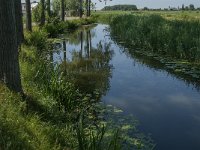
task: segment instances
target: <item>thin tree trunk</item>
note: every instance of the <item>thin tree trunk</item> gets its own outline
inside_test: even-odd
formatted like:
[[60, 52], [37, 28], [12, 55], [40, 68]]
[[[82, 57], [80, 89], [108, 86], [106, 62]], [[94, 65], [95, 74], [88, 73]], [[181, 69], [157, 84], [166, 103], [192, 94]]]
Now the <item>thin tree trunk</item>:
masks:
[[61, 0], [61, 20], [64, 21], [65, 21], [65, 5], [64, 0]]
[[80, 57], [82, 60], [83, 54], [83, 31], [82, 30], [80, 34], [81, 46]]
[[17, 44], [19, 45], [23, 42], [24, 38], [23, 30], [23, 26], [22, 11], [21, 0], [16, 0], [14, 1], [15, 3], [15, 17], [16, 23], [17, 37]]
[[43, 26], [45, 23], [45, 0], [42, 0], [40, 1], [41, 5], [41, 19], [40, 26]]
[[91, 14], [91, 0], [89, 0], [88, 9], [88, 15], [90, 18]]
[[49, 0], [47, 0], [47, 11], [48, 17], [51, 17], [51, 1]]
[[87, 0], [86, 1], [86, 16], [88, 17], [89, 16], [89, 12], [88, 5], [89, 1]]
[[14, 5], [15, 5], [13, 0], [0, 0], [0, 49], [0, 80], [4, 82], [10, 89], [16, 92], [22, 92], [22, 88], [21, 83], [19, 65], [17, 39], [16, 27], [15, 14], [15, 9]]
[[89, 31], [89, 36], [90, 48], [90, 55], [91, 57], [92, 47], [92, 40], [91, 35], [91, 31]]
[[26, 0], [26, 29], [31, 32], [32, 30], [32, 23], [31, 10], [31, 5], [30, 0]]
[[67, 59], [67, 52], [66, 43], [67, 42], [63, 41], [63, 47], [64, 57], [64, 61], [68, 60]]
[[86, 34], [86, 38], [87, 46], [87, 54], [88, 60], [90, 58], [90, 54], [89, 45], [90, 47], [89, 40], [89, 32], [87, 30]]
[[63, 57], [64, 60], [63, 59], [64, 66], [64, 73], [63, 71], [65, 77], [67, 74], [67, 67], [66, 69], [67, 65], [66, 67], [67, 63], [67, 54], [66, 41], [63, 41], [63, 50], [64, 54], [63, 52], [64, 56], [64, 59]]
[[83, 14], [83, 0], [80, 0], [79, 15], [79, 17], [82, 18]]

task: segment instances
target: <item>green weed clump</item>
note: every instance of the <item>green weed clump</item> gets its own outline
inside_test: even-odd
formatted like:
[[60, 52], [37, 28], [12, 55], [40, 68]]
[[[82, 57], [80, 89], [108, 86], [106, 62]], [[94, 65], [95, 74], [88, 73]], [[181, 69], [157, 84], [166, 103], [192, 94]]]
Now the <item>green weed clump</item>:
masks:
[[66, 30], [67, 28], [67, 24], [65, 22], [59, 21], [61, 20], [57, 17], [51, 17], [53, 18], [49, 18], [47, 23], [43, 28], [43, 30], [47, 32], [49, 37], [54, 38], [58, 36], [59, 34], [63, 34]]
[[33, 29], [33, 32], [25, 32], [25, 44], [29, 46], [33, 46], [37, 48], [38, 50], [42, 50], [46, 48], [47, 44], [48, 33], [43, 30], [40, 30], [40, 29], [36, 27], [36, 28]]
[[85, 18], [74, 20], [71, 21], [71, 22], [80, 26], [83, 25], [89, 25], [95, 23], [97, 21], [95, 17], [91, 17], [89, 18]]
[[53, 17], [54, 18], [49, 18], [48, 22], [43, 28], [43, 30], [47, 32], [49, 37], [54, 38], [58, 36], [60, 34], [64, 34], [64, 33], [73, 31], [79, 27], [83, 25], [87, 25], [95, 23], [96, 20], [93, 18], [87, 18], [74, 20], [64, 21], [60, 21], [60, 19], [56, 17], [55, 18]]

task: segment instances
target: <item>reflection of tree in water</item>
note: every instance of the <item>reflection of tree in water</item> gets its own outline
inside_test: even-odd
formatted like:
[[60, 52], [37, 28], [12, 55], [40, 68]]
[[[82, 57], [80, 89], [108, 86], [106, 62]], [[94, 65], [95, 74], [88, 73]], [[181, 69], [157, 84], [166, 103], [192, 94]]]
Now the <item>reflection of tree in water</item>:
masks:
[[95, 35], [95, 31], [94, 33], [92, 30], [96, 25], [95, 24], [90, 26], [85, 26], [81, 27], [81, 30], [77, 30], [73, 32], [74, 33], [68, 35], [68, 37], [65, 37], [70, 41], [68, 42], [72, 45], [76, 45], [76, 46], [80, 44], [81, 40], [80, 32], [81, 34], [81, 32], [83, 33], [82, 38], [82, 42], [86, 42], [87, 39], [86, 38], [87, 35], [86, 32], [89, 31], [92, 33], [90, 35], [92, 39]]
[[[80, 38], [80, 49], [79, 51], [75, 51], [75, 49], [72, 53], [72, 61], [68, 61], [66, 55], [66, 46], [62, 47], [65, 48], [64, 53], [64, 60], [61, 65], [61, 67], [62, 71], [67, 78], [67, 80], [68, 80], [72, 81], [75, 85], [81, 92], [89, 94], [93, 94], [94, 92], [99, 94], [99, 96], [106, 94], [106, 93], [109, 88], [109, 79], [111, 76], [111, 71], [112, 67], [109, 63], [112, 58], [113, 54], [113, 52], [110, 48], [111, 44], [109, 43], [104, 43], [101, 41], [97, 44], [95, 49], [92, 45], [91, 34], [89, 30], [85, 31], [86, 36], [85, 47], [83, 41], [84, 36], [84, 32], [80, 32], [79, 34]], [[63, 43], [64, 46], [67, 43]]]
[[[177, 79], [185, 82], [185, 83], [188, 87], [190, 86], [194, 87], [197, 91], [200, 91], [200, 80], [195, 78], [193, 78], [189, 75], [183, 74], [185, 73], [177, 72], [172, 69], [167, 68], [164, 63], [163, 63], [154, 57], [153, 56], [149, 56], [145, 54], [136, 51], [132, 51], [132, 48], [123, 48], [125, 47], [129, 47], [129, 45], [123, 42], [120, 42], [120, 40], [115, 38], [112, 38], [113, 40], [117, 42], [120, 47], [121, 45], [121, 48], [122, 52], [126, 54], [126, 55], [132, 57], [135, 62], [139, 62], [139, 63], [144, 65], [153, 70], [161, 71], [166, 71], [168, 74], [170, 76]], [[184, 65], [180, 67], [187, 68], [186, 64], [182, 64]]]
[[[61, 56], [62, 62], [58, 67], [62, 73], [64, 80], [68, 81], [73, 82], [76, 87], [85, 95], [93, 98], [98, 101], [101, 97], [101, 96], [106, 94], [110, 87], [110, 79], [112, 75], [112, 66], [110, 62], [113, 56], [114, 52], [111, 48], [111, 43], [107, 43], [103, 41], [99, 41], [98, 44], [93, 45], [92, 41], [92, 37], [96, 36], [94, 30], [92, 31], [84, 29], [76, 33], [75, 38], [70, 37], [69, 41], [67, 42], [63, 42], [57, 45], [57, 55]], [[111, 138], [112, 133], [114, 129], [120, 129], [120, 138], [123, 142], [122, 145], [122, 149], [153, 149], [154, 145], [150, 137], [138, 132], [137, 128], [138, 122], [131, 116], [126, 117], [122, 115], [122, 111], [112, 106], [105, 106], [101, 104], [90, 101], [92, 107], [88, 107], [84, 114], [86, 116], [90, 118], [83, 120], [90, 124], [91, 127], [96, 127], [100, 129], [99, 127], [103, 125], [107, 126], [107, 134], [105, 139], [108, 140]], [[71, 59], [69, 59], [70, 54], [67, 50], [67, 43], [69, 42], [72, 46], [80, 46], [71, 52]]]

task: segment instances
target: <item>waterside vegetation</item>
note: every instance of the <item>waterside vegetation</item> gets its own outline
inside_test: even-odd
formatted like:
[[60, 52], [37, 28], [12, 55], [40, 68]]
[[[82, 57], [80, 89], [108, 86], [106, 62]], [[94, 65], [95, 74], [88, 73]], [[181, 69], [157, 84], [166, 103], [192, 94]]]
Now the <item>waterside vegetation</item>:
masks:
[[[22, 84], [24, 93], [22, 96], [11, 91], [1, 84], [0, 95], [1, 102], [0, 117], [0, 138], [1, 136], [0, 145], [1, 149], [57, 149], [65, 149], [96, 150], [106, 149], [110, 150], [115, 149], [128, 149], [128, 147], [139, 149], [153, 148], [154, 145], [150, 138], [145, 137], [143, 134], [139, 134], [137, 128], [137, 122], [133, 117], [125, 119], [118, 123], [118, 117], [121, 118], [122, 111], [112, 106], [105, 106], [99, 102], [100, 97], [103, 93], [93, 89], [83, 92], [80, 85], [76, 86], [78, 82], [74, 81], [74, 75], [84, 78], [85, 73], [90, 73], [89, 67], [87, 72], [78, 73], [80, 68], [76, 70], [73, 66], [79, 64], [84, 68], [84, 64], [89, 64], [98, 57], [105, 51], [101, 45], [90, 54], [90, 60], [82, 58], [71, 63], [54, 64], [53, 59], [53, 51], [54, 43], [63, 42], [62, 34], [70, 34], [81, 26], [89, 23], [93, 23], [93, 18], [85, 19], [63, 22], [55, 19], [42, 27], [33, 27], [32, 32], [25, 32], [25, 38], [20, 51], [20, 63]], [[110, 56], [105, 62], [102, 62], [102, 65], [110, 60]], [[72, 68], [71, 74], [66, 69]], [[135, 133], [131, 138], [130, 133]], [[77, 53], [73, 55], [80, 57]]]
[[199, 65], [200, 67], [200, 39], [199, 41], [200, 29], [199, 31], [200, 24], [199, 20], [194, 18], [186, 17], [185, 18], [174, 14], [173, 18], [166, 17], [156, 14], [145, 14], [147, 13], [140, 14], [136, 13], [112, 14], [107, 14], [103, 13], [102, 15], [97, 15], [102, 22], [106, 22], [110, 24], [111, 37], [118, 43], [128, 51], [130, 55], [134, 56], [139, 54], [151, 58], [160, 62], [164, 66], [165, 70], [168, 70], [173, 73], [178, 74], [187, 78], [192, 78], [197, 83], [199, 82], [200, 74]]

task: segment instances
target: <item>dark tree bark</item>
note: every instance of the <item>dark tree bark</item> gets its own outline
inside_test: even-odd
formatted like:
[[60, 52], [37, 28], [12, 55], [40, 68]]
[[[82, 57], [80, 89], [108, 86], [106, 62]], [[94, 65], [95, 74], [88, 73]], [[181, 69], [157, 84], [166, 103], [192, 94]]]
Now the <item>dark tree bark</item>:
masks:
[[32, 30], [32, 23], [31, 10], [31, 5], [30, 0], [26, 0], [26, 29], [31, 32]]
[[63, 41], [63, 50], [64, 54], [63, 52], [64, 56], [63, 62], [64, 64], [64, 73], [63, 71], [64, 75], [67, 75], [67, 67], [66, 69], [67, 65], [66, 67], [67, 61], [67, 52], [66, 41]]
[[61, 0], [61, 20], [64, 21], [65, 21], [65, 5], [64, 0]]
[[89, 0], [86, 0], [86, 15], [88, 18], [89, 14], [89, 9], [88, 4], [89, 6]]
[[87, 0], [89, 1], [88, 6], [88, 16], [91, 16], [91, 0]]
[[40, 26], [43, 26], [45, 23], [45, 0], [42, 0], [40, 1], [41, 5], [41, 15]]
[[83, 52], [83, 31], [81, 31], [80, 36], [81, 44], [80, 57], [82, 60]]
[[17, 44], [19, 45], [23, 42], [24, 38], [23, 30], [23, 26], [22, 11], [21, 0], [16, 0], [14, 1], [15, 3], [15, 17], [16, 23], [17, 37]]
[[51, 1], [49, 0], [47, 0], [47, 11], [48, 17], [51, 17]]
[[80, 2], [79, 6], [80, 4], [79, 9], [79, 17], [82, 18], [83, 14], [83, 0], [79, 0]]
[[90, 49], [89, 36], [89, 31], [87, 31], [86, 35], [87, 49], [87, 56], [89, 60], [90, 57]]
[[0, 80], [4, 82], [10, 89], [16, 92], [22, 92], [21, 82], [20, 75], [19, 67], [17, 39], [16, 27], [15, 14], [15, 5], [13, 0], [0, 0]]
[[92, 48], [92, 40], [91, 35], [91, 31], [89, 31], [89, 36], [90, 48], [90, 54], [91, 56]]
[[63, 47], [64, 57], [64, 61], [68, 60], [67, 59], [67, 52], [66, 41], [63, 41]]

